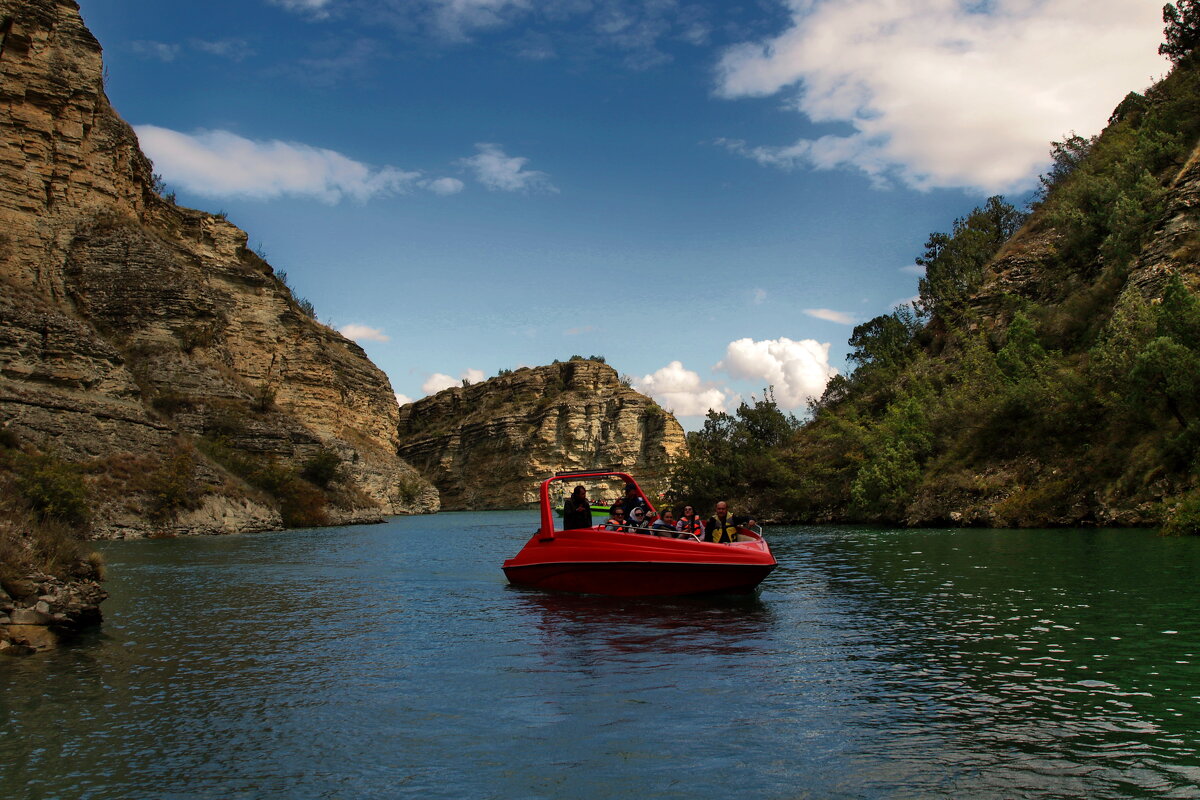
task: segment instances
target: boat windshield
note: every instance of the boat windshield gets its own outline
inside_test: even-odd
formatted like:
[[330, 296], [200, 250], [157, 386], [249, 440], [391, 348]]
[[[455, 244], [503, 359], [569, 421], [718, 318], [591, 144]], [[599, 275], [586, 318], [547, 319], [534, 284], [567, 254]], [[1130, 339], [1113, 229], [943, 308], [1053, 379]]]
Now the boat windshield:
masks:
[[591, 527], [603, 526], [609, 517], [611, 509], [622, 501], [631, 485], [635, 491], [634, 496], [641, 498], [648, 512], [655, 512], [654, 504], [630, 474], [610, 471], [582, 471], [559, 473], [543, 482], [541, 489], [542, 531], [562, 530], [566, 528], [564, 513], [567, 499], [575, 492], [576, 487], [583, 486], [590, 507]]

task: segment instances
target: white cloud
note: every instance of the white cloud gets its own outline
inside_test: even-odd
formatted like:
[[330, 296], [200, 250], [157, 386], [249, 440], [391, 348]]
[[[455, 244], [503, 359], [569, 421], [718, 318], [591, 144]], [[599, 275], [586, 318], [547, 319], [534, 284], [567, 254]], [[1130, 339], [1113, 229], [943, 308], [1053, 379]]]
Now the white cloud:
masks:
[[773, 340], [755, 341], [747, 337], [728, 344], [725, 358], [714, 366], [715, 370], [725, 371], [734, 378], [758, 380], [773, 388], [776, 400], [782, 409], [800, 408], [823, 393], [826, 382], [838, 372], [828, 364], [830, 344], [808, 339], [797, 341], [783, 337]]
[[704, 383], [696, 372], [685, 369], [680, 361], [675, 360], [652, 374], [633, 380], [634, 388], [651, 397], [663, 407], [678, 415], [684, 416], [705, 415], [710, 409], [720, 412], [726, 411], [732, 394], [710, 383]]
[[433, 394], [449, 388], [461, 385], [461, 381], [443, 373], [433, 373], [421, 386], [422, 391], [427, 395]]
[[481, 370], [474, 368], [468, 368], [461, 373], [457, 379], [443, 373], [435, 373], [429, 376], [422, 386], [422, 390], [426, 395], [433, 394], [448, 388], [461, 386], [464, 380], [470, 383], [477, 383], [486, 379], [486, 374]]
[[190, 135], [151, 125], [134, 127], [144, 149], [168, 182], [205, 196], [240, 196], [265, 199], [286, 195], [310, 196], [332, 205], [347, 196], [359, 202], [408, 190], [421, 174], [389, 166], [374, 169], [334, 151], [294, 142], [251, 140], [226, 131], [201, 131]]
[[529, 10], [531, 3], [527, 0], [430, 0], [435, 24], [444, 36], [452, 40], [465, 40], [473, 29], [480, 29], [497, 27], [509, 21], [514, 13]]
[[841, 324], [854, 324], [856, 321], [856, 317], [850, 313], [821, 308], [815, 309], [804, 309], [802, 312], [811, 317]]
[[473, 171], [477, 180], [488, 189], [494, 191], [558, 193], [558, 189], [551, 183], [545, 172], [524, 169], [530, 159], [523, 157], [507, 156], [500, 145], [489, 143], [479, 143], [475, 146], [480, 152], [472, 157], [461, 159], [459, 163]]
[[340, 333], [348, 338], [358, 342], [365, 341], [386, 342], [391, 339], [379, 329], [366, 326], [360, 324], [352, 323], [344, 326], [339, 329]]
[[270, 4], [275, 5], [290, 11], [307, 14], [315, 18], [325, 18], [328, 14], [327, 8], [332, 5], [332, 0], [267, 0]]
[[167, 62], [171, 62], [180, 54], [181, 48], [180, 44], [143, 40], [130, 42], [129, 48], [136, 54], [144, 58], [151, 58]]
[[924, 277], [926, 271], [924, 266], [915, 263], [899, 268], [899, 271], [902, 272]]
[[246, 40], [238, 38], [232, 39], [210, 40], [191, 39], [189, 43], [195, 49], [205, 53], [239, 62], [255, 53]]
[[446, 196], [458, 193], [464, 188], [464, 183], [459, 179], [448, 177], [443, 177], [439, 178], [423, 180], [419, 182], [420, 187], [427, 189], [435, 194]]
[[409, 396], [397, 392], [395, 395], [398, 405], [405, 405], [413, 402], [413, 399], [408, 397]]
[[894, 177], [916, 188], [963, 187], [992, 192], [1029, 188], [1048, 159], [1049, 142], [1072, 130], [1096, 133], [1124, 94], [1165, 71], [1166, 60], [1155, 53], [1162, 33], [1161, 8], [1158, 3], [1123, 0], [991, 0], [971, 3], [950, 0], [791, 0], [792, 26], [771, 40], [728, 48], [718, 67], [718, 93], [728, 98], [769, 96], [795, 86], [794, 108], [818, 123], [850, 123], [854, 133], [800, 140], [785, 147], [747, 146], [743, 141], [721, 140], [721, 144], [761, 163], [787, 168], [804, 165], [817, 168], [856, 167], [881, 184]]

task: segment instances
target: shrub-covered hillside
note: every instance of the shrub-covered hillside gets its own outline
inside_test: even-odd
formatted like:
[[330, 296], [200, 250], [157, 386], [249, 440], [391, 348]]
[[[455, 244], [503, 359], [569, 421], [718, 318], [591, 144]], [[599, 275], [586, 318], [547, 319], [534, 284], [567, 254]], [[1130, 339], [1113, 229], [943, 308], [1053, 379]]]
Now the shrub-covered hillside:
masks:
[[1073, 134], [1053, 144], [1054, 164], [1028, 214], [996, 196], [956, 221], [951, 231], [931, 234], [917, 263], [925, 267], [917, 302], [858, 326], [850, 339], [852, 372], [833, 379], [805, 425], [779, 412], [770, 395], [731, 414], [710, 414], [703, 431], [690, 435], [691, 459], [676, 466], [678, 496], [705, 503], [725, 494], [763, 520], [873, 520], [920, 524], [1027, 526], [1078, 524], [1161, 524], [1180, 531], [1194, 528], [1200, 515], [1200, 196], [1200, 61], [1184, 27], [1172, 38], [1174, 71], [1144, 94], [1131, 93], [1119, 104], [1103, 134], [1090, 140]]

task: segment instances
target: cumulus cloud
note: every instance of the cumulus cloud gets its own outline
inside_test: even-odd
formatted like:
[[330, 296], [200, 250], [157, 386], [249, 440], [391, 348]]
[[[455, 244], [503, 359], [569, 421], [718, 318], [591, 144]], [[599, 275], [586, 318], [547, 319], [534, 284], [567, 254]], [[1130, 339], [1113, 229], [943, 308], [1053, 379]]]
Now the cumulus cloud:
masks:
[[530, 159], [524, 157], [508, 156], [499, 144], [487, 143], [479, 143], [475, 145], [479, 152], [474, 156], [462, 159], [458, 163], [472, 171], [479, 182], [492, 191], [557, 193], [558, 189], [551, 183], [546, 173], [540, 171], [524, 169]]
[[436, 393], [445, 389], [460, 386], [464, 380], [470, 383], [476, 383], [482, 381], [486, 378], [486, 374], [481, 370], [473, 368], [468, 368], [461, 373], [457, 379], [443, 373], [432, 373], [422, 385], [422, 390], [427, 395]]
[[684, 416], [705, 415], [710, 409], [720, 412], [726, 411], [732, 394], [710, 383], [703, 382], [696, 372], [687, 369], [676, 359], [653, 373], [634, 380], [633, 385], [639, 391], [651, 397], [663, 407], [675, 414]]
[[365, 341], [386, 342], [391, 339], [379, 329], [366, 326], [361, 324], [351, 323], [340, 328], [339, 331], [343, 336], [358, 342]]
[[811, 317], [841, 324], [854, 324], [856, 321], [856, 317], [850, 313], [822, 308], [804, 309], [802, 312]]
[[750, 146], [740, 140], [720, 140], [721, 144], [761, 163], [781, 167], [856, 167], [881, 184], [896, 178], [915, 188], [962, 187], [991, 192], [1029, 188], [1047, 161], [1049, 142], [1072, 130], [1097, 132], [1124, 94], [1165, 71], [1166, 61], [1155, 53], [1162, 27], [1159, 4], [1126, 0], [998, 0], [974, 3], [945, 0], [791, 0], [791, 27], [767, 41], [740, 44], [725, 51], [718, 68], [718, 94], [728, 98], [768, 96], [794, 90], [791, 105], [817, 123], [849, 123], [855, 132], [800, 140], [784, 147]]
[[408, 396], [398, 392], [394, 394], [399, 405], [405, 405], [413, 402], [413, 399], [408, 397]]
[[427, 395], [436, 393], [445, 389], [461, 385], [461, 381], [443, 373], [433, 373], [421, 386], [422, 391]]
[[714, 366], [715, 370], [723, 371], [735, 378], [761, 381], [764, 385], [773, 387], [776, 400], [782, 409], [795, 409], [804, 406], [812, 399], [821, 396], [829, 379], [838, 373], [829, 364], [830, 344], [808, 339], [797, 341], [782, 337], [778, 339], [760, 341], [744, 338], [730, 343], [727, 347], [725, 358]]
[[424, 181], [419, 171], [408, 171], [389, 166], [373, 168], [337, 152], [300, 143], [277, 140], [256, 141], [223, 130], [203, 131], [187, 134], [151, 125], [134, 127], [144, 149], [168, 183], [205, 196], [220, 197], [236, 196], [265, 199], [288, 195], [312, 197], [332, 205], [347, 197], [361, 203], [373, 198], [408, 192], [416, 185], [440, 194], [451, 193], [462, 183], [450, 177]]

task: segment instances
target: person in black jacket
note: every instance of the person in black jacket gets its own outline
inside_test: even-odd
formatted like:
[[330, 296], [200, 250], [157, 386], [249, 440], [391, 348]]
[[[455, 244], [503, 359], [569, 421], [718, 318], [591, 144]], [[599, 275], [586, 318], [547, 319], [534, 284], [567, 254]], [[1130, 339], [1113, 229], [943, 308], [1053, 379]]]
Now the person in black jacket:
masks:
[[705, 526], [704, 540], [709, 542], [724, 543], [731, 543], [735, 540], [737, 528], [746, 525], [754, 525], [755, 521], [751, 517], [729, 515], [727, 503], [722, 501], [717, 503], [714, 516], [709, 518]]
[[577, 485], [570, 496], [564, 502], [563, 521], [564, 530], [571, 530], [592, 527], [591, 506], [586, 494], [586, 488], [582, 485]]

